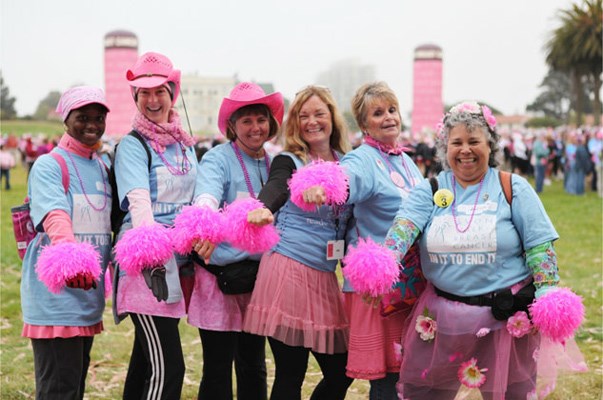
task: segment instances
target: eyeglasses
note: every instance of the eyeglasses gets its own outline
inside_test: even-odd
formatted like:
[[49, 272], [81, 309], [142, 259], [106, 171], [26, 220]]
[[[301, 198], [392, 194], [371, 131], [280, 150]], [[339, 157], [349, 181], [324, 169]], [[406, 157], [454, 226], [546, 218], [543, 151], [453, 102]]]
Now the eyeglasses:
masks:
[[296, 98], [300, 93], [310, 89], [316, 89], [323, 90], [329, 93], [331, 93], [331, 91], [327, 86], [319, 85], [308, 85], [304, 87], [296, 92], [295, 94]]

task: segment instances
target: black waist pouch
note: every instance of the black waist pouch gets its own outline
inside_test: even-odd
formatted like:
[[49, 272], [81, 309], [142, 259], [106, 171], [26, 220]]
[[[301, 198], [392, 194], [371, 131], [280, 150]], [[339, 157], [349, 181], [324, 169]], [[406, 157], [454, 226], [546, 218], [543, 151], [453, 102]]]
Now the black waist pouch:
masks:
[[495, 293], [493, 298], [492, 311], [494, 318], [501, 321], [506, 320], [517, 312], [520, 311], [525, 311], [529, 315], [528, 310], [528, 306], [534, 301], [536, 288], [532, 282], [521, 289], [514, 295], [512, 294], [511, 289], [506, 289]]
[[211, 273], [216, 276], [219, 288], [225, 294], [231, 295], [249, 293], [253, 291], [259, 267], [259, 261], [247, 259], [222, 266], [207, 264], [193, 251], [192, 256], [193, 260]]

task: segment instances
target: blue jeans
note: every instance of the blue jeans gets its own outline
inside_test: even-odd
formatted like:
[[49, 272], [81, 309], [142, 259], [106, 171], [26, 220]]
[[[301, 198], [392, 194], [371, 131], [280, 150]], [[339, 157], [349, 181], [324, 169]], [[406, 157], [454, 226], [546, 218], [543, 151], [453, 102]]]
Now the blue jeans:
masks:
[[543, 185], [545, 176], [546, 166], [541, 164], [537, 162], [535, 168], [535, 176], [536, 192], [540, 194], [543, 190]]

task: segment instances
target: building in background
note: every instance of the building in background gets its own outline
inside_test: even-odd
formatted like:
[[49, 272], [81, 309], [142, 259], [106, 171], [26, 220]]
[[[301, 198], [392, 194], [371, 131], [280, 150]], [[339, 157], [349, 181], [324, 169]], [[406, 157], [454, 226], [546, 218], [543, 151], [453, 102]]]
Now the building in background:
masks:
[[196, 73], [190, 74], [182, 75], [181, 82], [181, 92], [182, 100], [177, 102], [176, 107], [180, 115], [183, 126], [188, 129], [185, 112], [182, 102], [184, 100], [186, 107], [186, 111], [194, 134], [199, 134], [203, 136], [208, 136], [213, 135], [219, 132], [217, 119], [222, 99], [228, 95], [238, 81], [236, 76], [226, 77], [215, 77], [201, 76]]
[[317, 78], [317, 84], [325, 86], [329, 88], [338, 106], [342, 112], [349, 112], [351, 109], [351, 100], [357, 89], [364, 84], [375, 80], [375, 67], [371, 65], [361, 65], [357, 60], [347, 59], [338, 62], [330, 66], [328, 70], [320, 74]]
[[442, 94], [442, 50], [439, 46], [432, 44], [427, 44], [416, 47], [414, 54], [413, 77], [413, 102], [411, 120], [412, 124], [411, 131], [415, 135], [427, 130], [433, 132], [437, 123], [441, 120], [444, 110]]
[[119, 137], [125, 135], [131, 130], [133, 117], [136, 111], [136, 107], [131, 94], [130, 87], [126, 79], [126, 71], [136, 63], [138, 56], [138, 38], [134, 33], [123, 30], [116, 30], [106, 34], [104, 40], [104, 62], [105, 92], [107, 103], [111, 111], [107, 116], [106, 131], [106, 136], [111, 137]]

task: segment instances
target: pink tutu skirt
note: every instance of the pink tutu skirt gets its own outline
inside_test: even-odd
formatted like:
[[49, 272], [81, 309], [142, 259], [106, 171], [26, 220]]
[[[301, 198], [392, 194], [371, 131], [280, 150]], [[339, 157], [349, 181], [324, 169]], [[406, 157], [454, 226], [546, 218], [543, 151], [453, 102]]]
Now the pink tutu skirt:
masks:
[[271, 337], [290, 346], [301, 346], [322, 354], [346, 353], [348, 338], [348, 323], [344, 310], [340, 288], [335, 273], [316, 270], [278, 253], [267, 253], [262, 257], [254, 290], [245, 317], [243, 330], [258, 335]]
[[345, 293], [345, 305], [347, 314], [350, 321], [350, 340], [348, 353], [347, 376], [356, 379], [372, 380], [384, 378], [387, 373], [399, 373], [401, 359], [400, 346], [406, 318], [410, 311], [402, 311], [383, 317], [379, 309], [365, 303], [360, 295], [355, 293]]
[[565, 367], [575, 371], [585, 371], [586, 366], [573, 339], [564, 347], [543, 339], [535, 330], [529, 330], [521, 336], [515, 337], [507, 329], [507, 322], [494, 319], [490, 307], [473, 306], [445, 299], [436, 294], [432, 285], [428, 286], [415, 307], [409, 321], [403, 344], [403, 358], [398, 386], [400, 399], [454, 399], [458, 391], [480, 391], [485, 398], [496, 400], [511, 399], [542, 399], [555, 388], [556, 369]]

